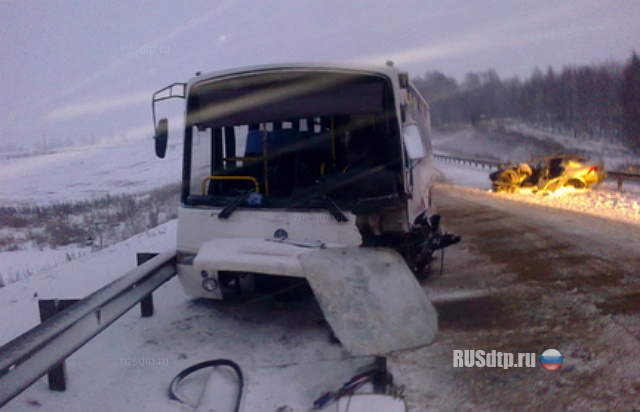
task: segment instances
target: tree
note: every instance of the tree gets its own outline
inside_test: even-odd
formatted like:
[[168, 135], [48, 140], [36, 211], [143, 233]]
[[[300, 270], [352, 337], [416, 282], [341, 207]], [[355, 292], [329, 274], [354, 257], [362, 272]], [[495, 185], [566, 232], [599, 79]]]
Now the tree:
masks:
[[626, 143], [636, 151], [640, 151], [640, 60], [635, 51], [625, 67], [623, 73], [623, 77], [622, 88], [620, 92], [620, 103], [622, 114], [623, 131]]
[[493, 69], [482, 72], [469, 72], [459, 84], [454, 78], [437, 71], [428, 72], [423, 76], [414, 80], [414, 84], [426, 99], [431, 108], [432, 124], [436, 127], [443, 127], [449, 124], [468, 123], [476, 124], [482, 120], [501, 119], [509, 118], [546, 126], [564, 134], [571, 134], [580, 139], [605, 139], [609, 141], [622, 141], [640, 152], [640, 60], [635, 52], [630, 60], [622, 63], [613, 61], [599, 64], [566, 67], [558, 71], [550, 67], [545, 72], [536, 66], [529, 78], [521, 81], [517, 78], [502, 80]]
[[454, 78], [445, 76], [444, 74], [438, 71], [432, 71], [427, 73], [421, 78], [414, 79], [413, 82], [417, 88], [427, 101], [431, 109], [431, 120], [436, 127], [449, 123], [461, 121], [462, 117], [458, 105], [455, 101], [459, 90], [458, 84]]

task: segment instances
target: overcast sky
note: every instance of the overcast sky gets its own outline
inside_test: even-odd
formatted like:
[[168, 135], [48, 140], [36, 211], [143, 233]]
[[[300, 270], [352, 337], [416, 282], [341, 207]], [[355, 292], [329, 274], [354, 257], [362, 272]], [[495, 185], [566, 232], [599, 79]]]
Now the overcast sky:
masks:
[[414, 77], [437, 69], [460, 80], [468, 72], [494, 68], [502, 78], [516, 76], [527, 78], [536, 66], [560, 69], [564, 66], [627, 60], [634, 49], [640, 52], [640, 9], [638, 0], [352, 0], [228, 0], [178, 2], [174, 1], [91, 0], [71, 1], [0, 0], [0, 147], [13, 143], [30, 149], [37, 142], [94, 137], [150, 137], [152, 133], [150, 102], [152, 92], [172, 82], [185, 82], [197, 71], [205, 72], [248, 65], [283, 62], [342, 61], [384, 64], [389, 58]]

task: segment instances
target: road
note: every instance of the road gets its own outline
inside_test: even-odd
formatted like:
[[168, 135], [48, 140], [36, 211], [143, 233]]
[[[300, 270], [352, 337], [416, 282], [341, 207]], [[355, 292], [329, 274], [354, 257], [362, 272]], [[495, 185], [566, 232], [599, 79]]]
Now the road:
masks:
[[[639, 410], [640, 403], [640, 227], [585, 215], [516, 202], [481, 191], [440, 184], [436, 187], [436, 199], [446, 230], [462, 235], [462, 243], [447, 249], [444, 276], [435, 274], [423, 285], [440, 313], [440, 332], [435, 344], [425, 348], [393, 357], [389, 362], [397, 382], [406, 385], [408, 401], [412, 410]], [[454, 349], [493, 350], [510, 353], [537, 353], [536, 368], [504, 369], [497, 368], [452, 368]], [[547, 371], [539, 366], [539, 355], [548, 348], [558, 349], [564, 356], [564, 366], [558, 371]]]

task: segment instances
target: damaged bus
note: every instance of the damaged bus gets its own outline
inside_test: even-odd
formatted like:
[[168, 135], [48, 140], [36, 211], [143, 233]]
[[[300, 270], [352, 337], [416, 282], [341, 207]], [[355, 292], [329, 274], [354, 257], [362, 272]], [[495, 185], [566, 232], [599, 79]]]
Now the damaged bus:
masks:
[[364, 281], [369, 289], [363, 305], [378, 305], [385, 294], [402, 292], [408, 301], [413, 298], [435, 321], [434, 311], [415, 279], [426, 274], [435, 251], [458, 241], [459, 237], [441, 232], [438, 215], [432, 215], [432, 187], [435, 175], [430, 136], [429, 107], [404, 74], [390, 63], [380, 67], [359, 67], [310, 64], [270, 65], [197, 75], [186, 83], [176, 83], [153, 94], [156, 155], [164, 158], [169, 130], [167, 118], [156, 121], [156, 102], [177, 97], [186, 101], [181, 199], [178, 221], [178, 275], [187, 295], [220, 300], [229, 293], [238, 294], [288, 278], [305, 278], [323, 306], [342, 312], [351, 310], [352, 299]]

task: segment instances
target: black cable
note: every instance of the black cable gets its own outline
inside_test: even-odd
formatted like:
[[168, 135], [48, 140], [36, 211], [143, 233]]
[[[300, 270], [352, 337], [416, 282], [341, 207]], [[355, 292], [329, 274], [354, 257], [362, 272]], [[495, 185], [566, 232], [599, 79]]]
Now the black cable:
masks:
[[381, 373], [380, 368], [376, 366], [375, 368], [354, 376], [344, 383], [342, 387], [335, 391], [328, 391], [315, 400], [313, 405], [312, 410], [318, 410], [323, 409], [328, 405], [336, 401], [343, 396], [351, 396], [360, 388], [365, 384], [375, 379], [376, 376]]
[[238, 377], [239, 388], [236, 403], [235, 412], [239, 412], [243, 393], [244, 383], [244, 378], [240, 366], [236, 363], [227, 359], [217, 359], [206, 361], [190, 366], [179, 373], [174, 377], [169, 386], [169, 398], [195, 408], [195, 406], [189, 403], [178, 394], [177, 389], [182, 380], [189, 375], [197, 371], [208, 367], [225, 366], [232, 368]]

